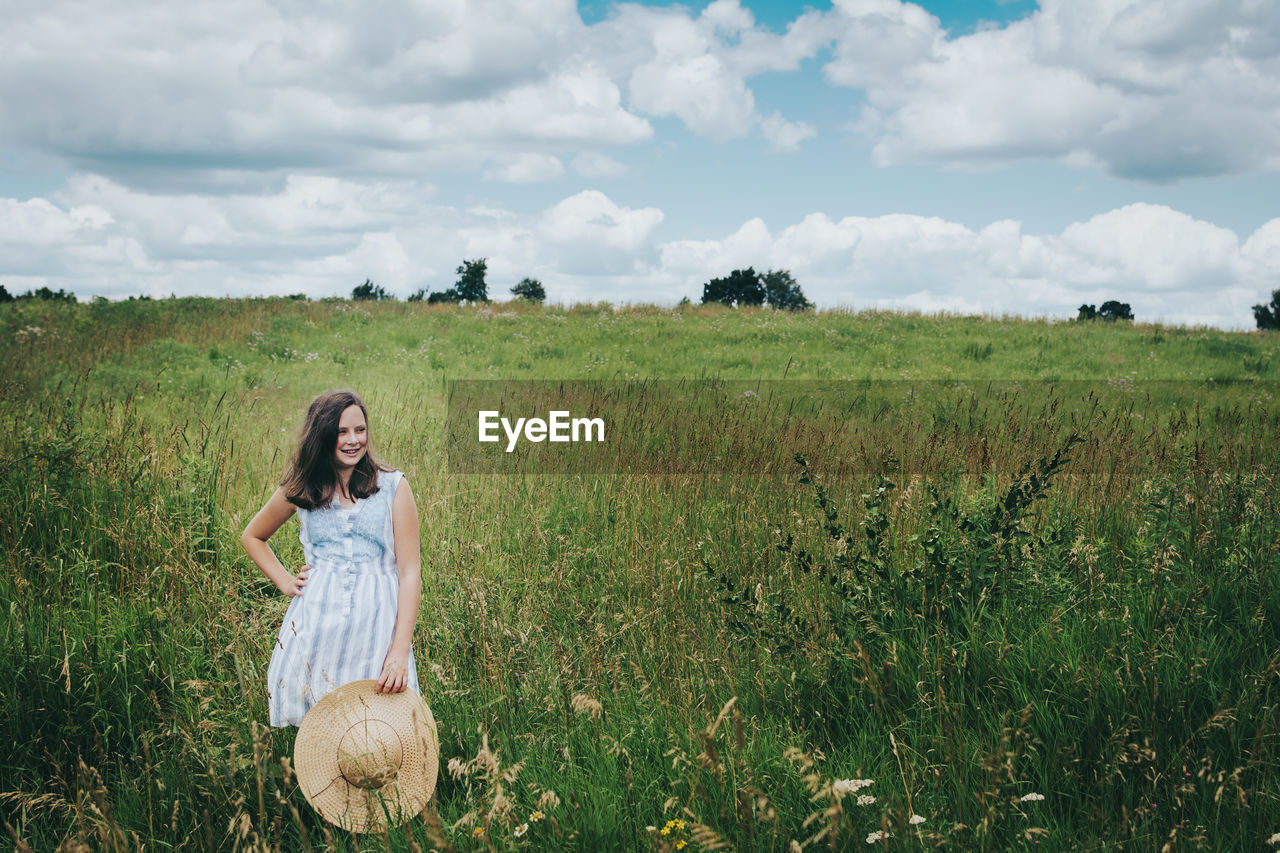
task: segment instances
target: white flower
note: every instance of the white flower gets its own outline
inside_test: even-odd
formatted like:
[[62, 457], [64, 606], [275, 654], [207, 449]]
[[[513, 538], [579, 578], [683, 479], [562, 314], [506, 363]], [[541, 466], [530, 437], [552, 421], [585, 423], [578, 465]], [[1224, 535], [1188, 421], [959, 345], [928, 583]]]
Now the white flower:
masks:
[[865, 840], [867, 844], [874, 844], [887, 837], [885, 834], [880, 831], [876, 831], [869, 834], [868, 835]]
[[866, 806], [874, 803], [877, 799], [872, 795], [865, 794], [857, 796], [857, 806]]
[[860, 790], [873, 784], [873, 780], [867, 779], [843, 779], [834, 781], [832, 787], [832, 791], [838, 796], [842, 796], [846, 794], [855, 793]]
[[1019, 800], [1023, 802], [1036, 801], [1041, 801], [1045, 799], [1044, 795], [1033, 792], [1023, 795]]
[[1268, 843], [1273, 844], [1280, 844], [1280, 832], [1273, 834], [1268, 841]]
[[522, 836], [527, 832], [528, 828], [528, 823], [521, 823], [514, 831], [514, 836], [518, 838]]
[[927, 820], [924, 817], [917, 814], [913, 814], [909, 819], [909, 823], [913, 825], [918, 825], [923, 823]]

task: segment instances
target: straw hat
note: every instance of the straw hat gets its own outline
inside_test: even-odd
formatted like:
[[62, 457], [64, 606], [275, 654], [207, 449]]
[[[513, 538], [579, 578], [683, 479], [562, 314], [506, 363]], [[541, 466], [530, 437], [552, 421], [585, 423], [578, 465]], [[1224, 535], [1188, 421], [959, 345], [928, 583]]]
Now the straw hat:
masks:
[[384, 694], [376, 692], [376, 680], [368, 679], [347, 683], [324, 697], [306, 713], [297, 733], [294, 754], [294, 766], [303, 794], [325, 820], [355, 832], [378, 832], [422, 812], [433, 794], [439, 763], [436, 725], [427, 703], [413, 690]]

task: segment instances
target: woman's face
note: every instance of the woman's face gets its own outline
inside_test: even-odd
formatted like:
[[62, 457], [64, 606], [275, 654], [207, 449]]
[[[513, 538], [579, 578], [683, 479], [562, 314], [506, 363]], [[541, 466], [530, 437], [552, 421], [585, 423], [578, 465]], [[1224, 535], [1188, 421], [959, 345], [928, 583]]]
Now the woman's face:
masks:
[[339, 470], [351, 470], [366, 453], [368, 438], [367, 424], [364, 414], [359, 406], [351, 405], [344, 410], [340, 419], [335, 452], [336, 456], [336, 464]]

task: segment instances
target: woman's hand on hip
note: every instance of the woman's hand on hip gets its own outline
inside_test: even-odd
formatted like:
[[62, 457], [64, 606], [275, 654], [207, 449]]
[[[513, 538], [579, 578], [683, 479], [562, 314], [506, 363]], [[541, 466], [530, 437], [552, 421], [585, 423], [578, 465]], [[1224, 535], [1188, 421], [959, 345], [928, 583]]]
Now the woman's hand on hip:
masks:
[[294, 597], [302, 595], [312, 568], [311, 566], [305, 565], [296, 575], [289, 578], [281, 589], [287, 596]]
[[409, 682], [408, 673], [408, 654], [390, 650], [385, 658], [377, 684], [377, 691], [381, 693], [394, 693], [403, 692], [407, 687]]

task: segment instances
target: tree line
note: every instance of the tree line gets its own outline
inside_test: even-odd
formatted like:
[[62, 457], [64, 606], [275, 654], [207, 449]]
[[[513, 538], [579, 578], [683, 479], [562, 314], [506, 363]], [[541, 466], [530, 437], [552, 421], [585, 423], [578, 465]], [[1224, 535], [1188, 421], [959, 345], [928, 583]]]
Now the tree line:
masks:
[[[749, 267], [732, 271], [727, 277], [712, 279], [703, 286], [702, 304], [719, 303], [731, 307], [766, 305], [773, 308], [789, 310], [806, 310], [814, 307], [789, 271], [775, 269], [762, 274]], [[475, 304], [489, 302], [486, 279], [487, 259], [466, 260], [456, 269], [459, 279], [448, 290], [429, 293], [422, 287], [407, 298], [411, 302]], [[539, 304], [545, 300], [545, 290], [539, 280], [525, 277], [509, 291], [519, 299]], [[351, 292], [354, 300], [394, 300], [394, 295], [367, 279]], [[681, 304], [689, 304], [687, 297]]]
[[[719, 303], [732, 307], [767, 305], [772, 308], [797, 311], [815, 307], [806, 297], [790, 272], [785, 270], [772, 270], [761, 274], [749, 267], [732, 271], [728, 277], [712, 279], [703, 286], [702, 304]], [[467, 304], [489, 303], [487, 279], [487, 258], [464, 260], [456, 270], [458, 278], [453, 286], [443, 291], [429, 292], [421, 287], [407, 298], [411, 302]], [[547, 295], [540, 280], [526, 277], [509, 290], [518, 299], [541, 304]], [[364, 283], [355, 287], [351, 295], [353, 300], [394, 300], [396, 296], [367, 278]]]
[[[749, 268], [733, 270], [727, 277], [710, 279], [703, 287], [701, 304], [718, 303], [731, 307], [766, 306], [783, 310], [799, 311], [812, 309], [814, 305], [804, 295], [800, 286], [788, 270], [774, 270], [762, 273]], [[429, 293], [422, 287], [407, 298], [409, 302], [472, 304], [490, 302], [486, 280], [487, 259], [464, 260], [457, 269], [458, 281], [447, 290]], [[1078, 310], [1077, 321], [1134, 321], [1130, 304], [1108, 299], [1099, 306], [1083, 303]], [[76, 303], [75, 293], [60, 289], [55, 291], [45, 286], [14, 296], [0, 283], [0, 304], [21, 300], [35, 300]], [[1280, 288], [1272, 292], [1270, 303], [1251, 306], [1259, 330], [1280, 330]], [[537, 305], [546, 299], [545, 289], [539, 280], [527, 276], [509, 290], [517, 298]], [[353, 300], [395, 300], [394, 294], [367, 278], [350, 293]], [[291, 299], [306, 299], [306, 294], [292, 294]], [[680, 304], [690, 304], [686, 297]], [[148, 301], [148, 296], [136, 297]]]
[[[455, 270], [459, 277], [456, 283], [446, 290], [427, 293], [426, 288], [420, 288], [408, 297], [409, 302], [425, 302], [429, 304], [466, 304], [489, 303], [487, 279], [487, 258], [466, 260]], [[519, 299], [539, 304], [545, 300], [545, 289], [539, 280], [525, 277], [509, 291]], [[364, 283], [355, 287], [352, 292], [352, 300], [394, 300], [395, 296], [367, 278]]]

